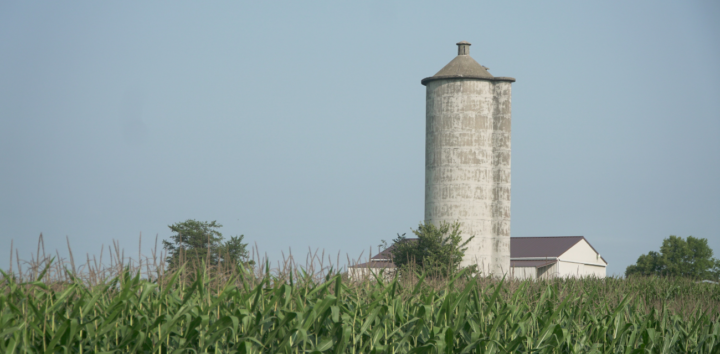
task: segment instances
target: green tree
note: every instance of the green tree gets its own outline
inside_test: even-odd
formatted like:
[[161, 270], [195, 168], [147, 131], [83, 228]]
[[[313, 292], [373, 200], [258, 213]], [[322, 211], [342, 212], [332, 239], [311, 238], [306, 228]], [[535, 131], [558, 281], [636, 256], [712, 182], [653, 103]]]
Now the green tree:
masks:
[[238, 264], [242, 262], [247, 262], [248, 255], [247, 244], [242, 242], [244, 235], [232, 236], [228, 241], [223, 243], [223, 235], [217, 230], [223, 226], [214, 221], [210, 222], [205, 222], [189, 219], [168, 226], [174, 234], [170, 236], [170, 241], [163, 240], [163, 248], [168, 251], [167, 261], [171, 269], [177, 267], [182, 262], [187, 262], [190, 266], [198, 264], [202, 261], [209, 265], [229, 264]]
[[430, 276], [439, 277], [447, 277], [457, 272], [466, 250], [466, 246], [474, 237], [473, 235], [463, 242], [459, 222], [451, 223], [444, 222], [437, 226], [431, 223], [427, 224], [420, 223], [417, 229], [411, 231], [417, 236], [416, 240], [406, 238], [404, 234], [398, 236], [393, 242], [392, 255], [393, 261], [401, 272], [413, 267], [426, 271]]
[[672, 235], [664, 240], [659, 253], [651, 251], [646, 255], [641, 255], [635, 264], [627, 267], [625, 275], [630, 276], [640, 275], [644, 276], [655, 275], [687, 277], [693, 279], [712, 279], [717, 280], [720, 276], [720, 261], [714, 258], [712, 249], [708, 246], [707, 239], [690, 236], [686, 239]]
[[651, 251], [646, 255], [644, 254], [639, 257], [635, 265], [628, 266], [626, 270], [626, 276], [633, 275], [638, 275], [647, 276], [659, 274], [662, 272], [662, 257], [660, 253]]

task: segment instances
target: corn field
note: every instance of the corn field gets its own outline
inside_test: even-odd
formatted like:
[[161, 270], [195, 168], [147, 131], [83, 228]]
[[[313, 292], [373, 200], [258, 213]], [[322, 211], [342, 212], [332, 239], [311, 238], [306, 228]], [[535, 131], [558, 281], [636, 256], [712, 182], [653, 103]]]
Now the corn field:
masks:
[[65, 268], [62, 282], [48, 261], [42, 268], [27, 272], [21, 277], [3, 271], [0, 286], [0, 351], [7, 353], [720, 353], [720, 286], [679, 279], [648, 278], [560, 279], [541, 281], [519, 281], [459, 275], [452, 279], [425, 279], [422, 275], [383, 281], [376, 278], [349, 280], [341, 273], [325, 268], [321, 276], [303, 268], [270, 269], [269, 264], [231, 270], [187, 265], [178, 271], [153, 276], [126, 265], [112, 277], [92, 283]]

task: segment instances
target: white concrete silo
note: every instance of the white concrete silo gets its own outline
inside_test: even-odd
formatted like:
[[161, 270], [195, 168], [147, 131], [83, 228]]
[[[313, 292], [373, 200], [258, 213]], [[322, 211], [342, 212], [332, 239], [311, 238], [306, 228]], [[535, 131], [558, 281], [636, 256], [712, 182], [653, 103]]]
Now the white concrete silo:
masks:
[[511, 84], [515, 79], [507, 77], [495, 77], [469, 55], [470, 42], [458, 42], [458, 56], [436, 74], [421, 81], [426, 87], [426, 155], [425, 222], [438, 225], [442, 222], [460, 222], [464, 238], [474, 235], [463, 260], [462, 266], [477, 264], [483, 274], [501, 275], [510, 271], [511, 108]]

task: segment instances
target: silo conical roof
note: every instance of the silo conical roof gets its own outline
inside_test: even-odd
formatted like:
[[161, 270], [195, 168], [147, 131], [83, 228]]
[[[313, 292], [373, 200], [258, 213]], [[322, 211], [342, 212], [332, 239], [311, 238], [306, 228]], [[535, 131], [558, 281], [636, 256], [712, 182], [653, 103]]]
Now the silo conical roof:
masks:
[[508, 79], [515, 80], [510, 78], [496, 78], [488, 72], [486, 68], [473, 59], [469, 54], [469, 49], [470, 43], [465, 41], [457, 42], [458, 48], [458, 55], [450, 62], [432, 77], [425, 78], [420, 82], [424, 85], [433, 80], [460, 78], [468, 78], [486, 80], [495, 80], [499, 79], [504, 81]]

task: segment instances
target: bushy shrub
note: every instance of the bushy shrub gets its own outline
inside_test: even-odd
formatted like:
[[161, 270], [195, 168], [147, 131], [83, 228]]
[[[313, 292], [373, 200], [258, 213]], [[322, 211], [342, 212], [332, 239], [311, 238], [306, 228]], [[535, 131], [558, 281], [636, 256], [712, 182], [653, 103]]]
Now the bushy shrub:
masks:
[[[463, 241], [459, 222], [451, 223], [443, 222], [437, 226], [431, 223], [420, 223], [417, 229], [411, 231], [418, 237], [414, 239], [409, 239], [403, 234], [394, 239], [392, 251], [393, 262], [401, 272], [409, 272], [413, 269], [421, 270], [431, 277], [448, 277], [460, 270], [460, 264], [467, 249], [467, 245], [475, 236], [471, 236]], [[476, 271], [475, 267], [472, 271]]]

